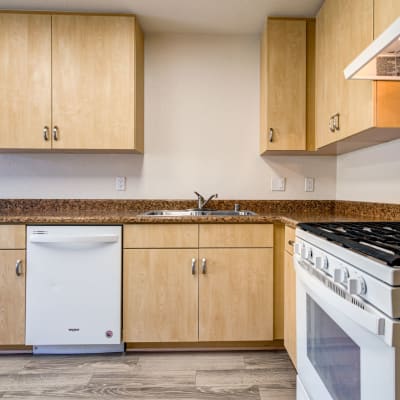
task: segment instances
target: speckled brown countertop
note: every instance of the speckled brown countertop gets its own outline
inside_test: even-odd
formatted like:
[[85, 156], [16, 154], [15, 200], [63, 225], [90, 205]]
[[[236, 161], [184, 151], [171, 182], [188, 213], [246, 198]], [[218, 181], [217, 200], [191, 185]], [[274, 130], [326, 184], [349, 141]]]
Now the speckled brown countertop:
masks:
[[400, 220], [400, 205], [392, 204], [358, 202], [311, 200], [216, 200], [209, 205], [216, 209], [232, 210], [235, 203], [239, 203], [242, 209], [257, 212], [257, 216], [215, 216], [165, 217], [143, 216], [143, 212], [151, 210], [174, 209], [185, 209], [195, 207], [195, 201], [177, 200], [61, 200], [12, 199], [10, 200], [0, 200], [0, 223], [7, 224], [111, 224], [144, 223], [282, 223], [295, 227], [299, 222], [344, 221]]

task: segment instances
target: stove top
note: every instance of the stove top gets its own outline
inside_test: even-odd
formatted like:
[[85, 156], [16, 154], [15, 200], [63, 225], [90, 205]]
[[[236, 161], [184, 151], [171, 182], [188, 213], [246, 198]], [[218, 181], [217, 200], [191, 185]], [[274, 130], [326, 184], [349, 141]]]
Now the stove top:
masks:
[[372, 257], [390, 266], [400, 266], [400, 222], [344, 222], [342, 223], [299, 223], [298, 227], [313, 234], [326, 239], [339, 245], [367, 256]]

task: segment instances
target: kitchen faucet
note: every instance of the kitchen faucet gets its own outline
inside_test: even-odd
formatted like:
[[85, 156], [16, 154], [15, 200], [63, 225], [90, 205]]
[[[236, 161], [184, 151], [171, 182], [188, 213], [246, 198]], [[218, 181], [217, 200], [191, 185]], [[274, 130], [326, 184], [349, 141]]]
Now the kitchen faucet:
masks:
[[206, 200], [205, 199], [201, 194], [195, 191], [194, 193], [195, 193], [197, 197], [198, 205], [197, 210], [201, 211], [202, 210], [203, 210], [210, 201], [215, 198], [218, 198], [218, 194], [217, 193], [212, 195]]

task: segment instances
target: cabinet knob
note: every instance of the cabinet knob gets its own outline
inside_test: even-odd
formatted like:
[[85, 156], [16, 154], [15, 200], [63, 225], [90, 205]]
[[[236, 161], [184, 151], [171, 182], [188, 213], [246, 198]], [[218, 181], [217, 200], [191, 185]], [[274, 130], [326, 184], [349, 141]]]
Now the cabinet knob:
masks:
[[196, 260], [197, 259], [193, 258], [192, 259], [191, 267], [192, 275], [195, 275], [196, 273]]
[[55, 126], [53, 128], [53, 139], [56, 141], [58, 141], [59, 137], [58, 128], [59, 127]]
[[288, 240], [288, 245], [292, 246], [293, 247], [295, 243], [293, 240]]
[[205, 274], [206, 274], [207, 270], [207, 262], [206, 258], [203, 258], [202, 261], [202, 273]]
[[47, 126], [45, 126], [43, 130], [43, 137], [45, 141], [48, 141], [49, 139], [49, 127]]
[[271, 142], [272, 144], [273, 140], [273, 135], [274, 131], [273, 128], [270, 128], [269, 131], [269, 142]]
[[22, 274], [22, 260], [17, 260], [16, 263], [16, 274], [17, 276], [21, 276]]

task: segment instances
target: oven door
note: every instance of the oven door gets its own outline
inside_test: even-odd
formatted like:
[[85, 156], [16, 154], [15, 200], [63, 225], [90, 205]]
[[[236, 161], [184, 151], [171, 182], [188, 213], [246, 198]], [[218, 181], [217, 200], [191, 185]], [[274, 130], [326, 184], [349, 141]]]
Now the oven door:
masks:
[[299, 264], [299, 259], [294, 256], [297, 281], [297, 352], [299, 389], [297, 399], [324, 400], [374, 400], [378, 399], [393, 400], [400, 400], [396, 395], [396, 349], [385, 343], [382, 336], [382, 324], [388, 321], [382, 320], [381, 316], [361, 309], [335, 294], [316, 278], [303, 269]]

